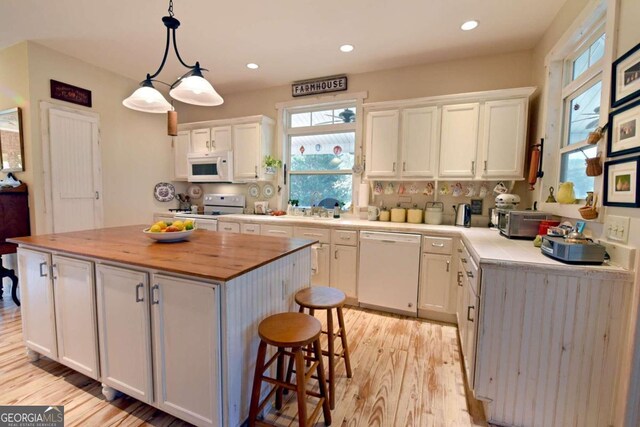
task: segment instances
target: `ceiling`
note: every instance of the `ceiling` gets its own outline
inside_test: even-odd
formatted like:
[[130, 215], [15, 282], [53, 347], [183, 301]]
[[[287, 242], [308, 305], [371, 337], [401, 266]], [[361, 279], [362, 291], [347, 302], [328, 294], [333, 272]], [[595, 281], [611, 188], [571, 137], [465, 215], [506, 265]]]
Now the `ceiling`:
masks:
[[[287, 84], [293, 81], [344, 73], [351, 74], [461, 58], [522, 50], [534, 47], [561, 7], [565, 0], [351, 0], [347, 1], [287, 0], [238, 0], [234, 1], [174, 0], [174, 14], [183, 23], [177, 32], [178, 48], [187, 63], [198, 61], [211, 71], [205, 75], [221, 94]], [[137, 80], [143, 80], [146, 74], [155, 72], [164, 49], [165, 29], [160, 17], [167, 15], [168, 0], [100, 1], [66, 0], [0, 0], [3, 4], [0, 19], [0, 49], [25, 40], [31, 40], [98, 66]], [[171, 52], [168, 62], [159, 79], [170, 83], [185, 71]], [[470, 19], [481, 21], [478, 28], [467, 33], [460, 30], [461, 23]], [[347, 55], [339, 51], [339, 46], [346, 43], [354, 44], [355, 50]], [[245, 65], [250, 62], [259, 63], [260, 70], [248, 70]]]

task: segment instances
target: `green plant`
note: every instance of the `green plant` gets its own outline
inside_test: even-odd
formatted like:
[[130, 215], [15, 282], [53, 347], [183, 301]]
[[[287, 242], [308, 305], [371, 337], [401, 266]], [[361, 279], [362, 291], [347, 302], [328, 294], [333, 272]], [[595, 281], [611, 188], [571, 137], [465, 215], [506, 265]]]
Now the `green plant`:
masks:
[[265, 167], [280, 168], [282, 165], [282, 161], [278, 159], [277, 159], [270, 155], [266, 155], [263, 162]]

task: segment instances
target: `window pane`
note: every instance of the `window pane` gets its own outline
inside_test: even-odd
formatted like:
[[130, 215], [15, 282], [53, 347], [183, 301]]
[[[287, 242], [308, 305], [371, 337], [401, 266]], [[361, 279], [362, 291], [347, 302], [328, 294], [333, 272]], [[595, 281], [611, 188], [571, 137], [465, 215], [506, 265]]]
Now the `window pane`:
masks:
[[585, 140], [590, 132], [598, 126], [601, 96], [601, 88], [602, 84], [599, 80], [598, 82], [581, 94], [571, 100], [570, 111], [570, 115], [568, 129], [568, 140], [566, 145], [570, 145]]
[[304, 113], [299, 113], [291, 114], [291, 127], [293, 128], [300, 127], [311, 126], [311, 115], [308, 111]]
[[563, 154], [561, 161], [561, 182], [565, 182], [570, 181], [574, 183], [574, 187], [576, 198], [585, 200], [587, 191], [593, 191], [594, 187], [594, 178], [586, 175], [585, 155], [590, 158], [595, 157], [597, 152], [597, 146], [593, 146], [583, 150], [584, 154], [579, 150]]
[[334, 122], [334, 114], [333, 110], [325, 110], [323, 111], [316, 111], [311, 113], [312, 119], [311, 117], [312, 125], [315, 126], [333, 124]]
[[573, 63], [573, 73], [572, 80], [574, 80], [587, 70], [589, 65], [589, 49], [580, 55]]
[[351, 170], [354, 164], [355, 132], [345, 132], [343, 133], [335, 133], [315, 135], [291, 136], [291, 160], [290, 171], [300, 171]]
[[325, 207], [333, 207], [336, 201], [344, 204], [345, 209], [350, 208], [352, 197], [352, 174], [340, 175], [291, 174], [290, 177], [290, 199], [297, 199], [299, 202], [299, 206], [309, 207], [313, 205], [321, 205]]
[[602, 35], [588, 47], [573, 61], [572, 68], [572, 80], [576, 79], [599, 60], [603, 57], [605, 45], [605, 34]]
[[336, 123], [352, 123], [356, 121], [356, 111], [355, 107], [350, 107], [346, 108], [342, 108], [334, 110], [334, 115], [336, 118]]
[[603, 57], [605, 48], [605, 36], [604, 34], [592, 44], [589, 49], [590, 53], [589, 66], [591, 66]]

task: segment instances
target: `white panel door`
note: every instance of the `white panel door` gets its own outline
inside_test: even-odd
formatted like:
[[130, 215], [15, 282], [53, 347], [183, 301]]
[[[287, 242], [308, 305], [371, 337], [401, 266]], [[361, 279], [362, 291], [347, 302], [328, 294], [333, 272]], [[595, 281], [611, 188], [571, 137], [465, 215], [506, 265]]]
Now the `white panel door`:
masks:
[[27, 346], [42, 355], [57, 361], [56, 329], [54, 309], [54, 300], [53, 289], [50, 278], [51, 254], [19, 248], [17, 252], [19, 277], [20, 281], [22, 323], [23, 329], [23, 338]]
[[366, 173], [368, 177], [393, 177], [397, 176], [398, 166], [397, 162], [398, 156], [399, 130], [399, 110], [391, 110], [385, 111], [368, 112], [367, 117], [366, 140]]
[[470, 178], [475, 176], [478, 138], [479, 104], [474, 102], [469, 104], [447, 105], [442, 107], [442, 121], [440, 147], [440, 163], [439, 168], [441, 177], [447, 177]]
[[482, 172], [482, 177], [511, 178], [522, 178], [525, 149], [527, 98], [486, 102], [484, 109], [484, 115], [482, 145], [483, 149]]
[[81, 373], [95, 379], [99, 378], [97, 327], [93, 266], [92, 262], [53, 255], [53, 273], [55, 301], [56, 324], [58, 348], [58, 361]]
[[191, 131], [190, 140], [191, 152], [197, 153], [208, 152], [210, 151], [210, 128], [204, 129], [197, 129]]
[[432, 177], [436, 175], [437, 171], [438, 127], [438, 111], [437, 107], [426, 107], [420, 108], [406, 109], [402, 111], [402, 142], [401, 146], [402, 156], [401, 175], [404, 177]]
[[234, 175], [234, 180], [253, 180], [257, 179], [259, 173], [258, 169], [261, 165], [262, 159], [259, 159], [261, 152], [261, 131], [259, 122], [247, 124], [237, 125], [233, 126]]
[[49, 112], [49, 145], [51, 165], [52, 209], [53, 215], [53, 233], [99, 228], [102, 227], [103, 219], [101, 189], [102, 179], [98, 130], [98, 119], [68, 111], [64, 111], [51, 108]]
[[221, 126], [217, 127], [211, 128], [211, 141], [210, 143], [211, 151], [217, 151], [232, 150], [232, 133], [231, 126]]
[[444, 255], [423, 253], [422, 260], [419, 295], [419, 308], [446, 313], [450, 313], [450, 306], [451, 272], [452, 268], [450, 255]]
[[187, 157], [190, 147], [190, 131], [179, 131], [177, 136], [173, 138], [173, 156], [174, 160], [173, 165], [174, 166], [173, 175], [174, 180], [185, 181], [188, 179], [189, 166], [188, 165]]
[[339, 289], [345, 293], [347, 297], [357, 298], [357, 246], [331, 245], [331, 251], [330, 282], [330, 286]]
[[147, 273], [132, 270], [102, 265], [96, 265], [98, 323], [100, 352], [100, 364], [103, 383], [115, 389], [144, 402], [149, 403], [153, 401], [150, 320], [148, 300], [149, 290]]
[[217, 289], [186, 280], [160, 275], [153, 276], [152, 300], [154, 351], [154, 366], [156, 391], [156, 400], [159, 408], [194, 424], [204, 426], [216, 426], [221, 425], [220, 413], [221, 409], [220, 333], [219, 304]]

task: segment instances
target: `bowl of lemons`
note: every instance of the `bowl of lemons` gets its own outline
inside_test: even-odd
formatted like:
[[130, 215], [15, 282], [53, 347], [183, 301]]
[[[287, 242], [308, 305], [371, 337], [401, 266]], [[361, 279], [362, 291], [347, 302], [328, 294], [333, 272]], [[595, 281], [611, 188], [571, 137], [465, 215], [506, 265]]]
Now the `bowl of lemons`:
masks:
[[188, 219], [183, 221], [179, 220], [173, 221], [159, 221], [155, 223], [148, 228], [144, 229], [143, 233], [151, 239], [161, 242], [177, 242], [187, 240], [196, 228], [195, 223], [191, 220]]

